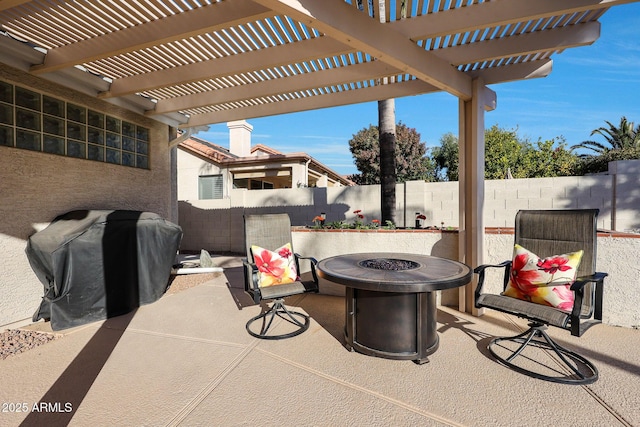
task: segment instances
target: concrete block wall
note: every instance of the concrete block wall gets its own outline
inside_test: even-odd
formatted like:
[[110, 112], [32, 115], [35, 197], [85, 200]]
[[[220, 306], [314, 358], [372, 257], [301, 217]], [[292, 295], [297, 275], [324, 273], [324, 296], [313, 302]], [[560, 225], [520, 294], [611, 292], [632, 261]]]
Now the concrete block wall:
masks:
[[[366, 222], [380, 218], [380, 186], [373, 185], [353, 187], [302, 188], [271, 190], [232, 189], [229, 199], [184, 201], [180, 202], [180, 223], [185, 231], [184, 250], [199, 250], [203, 248], [216, 251], [243, 252], [242, 215], [248, 213], [289, 213], [293, 226], [313, 225], [312, 219], [324, 211], [327, 222], [340, 221], [351, 222], [355, 220], [354, 210], [361, 210]], [[599, 208], [598, 228], [622, 231], [640, 229], [640, 161], [615, 162], [612, 168], [615, 174], [578, 177], [496, 180], [485, 181], [484, 227], [513, 227], [515, 215], [521, 209]], [[401, 227], [414, 227], [416, 212], [426, 215], [423, 226], [459, 227], [458, 198], [458, 182], [427, 183], [420, 180], [398, 184], [396, 188], [396, 224]], [[194, 229], [190, 228], [191, 223], [198, 226]]]
[[637, 181], [636, 175], [618, 175], [615, 191], [618, 196], [615, 208], [615, 223], [612, 224], [612, 228], [623, 231], [640, 230], [639, 212], [637, 208], [638, 200], [640, 200], [640, 186]]
[[[485, 198], [484, 215], [485, 227], [512, 227], [515, 215], [519, 209], [552, 209], [595, 208], [600, 209], [599, 222], [598, 227], [605, 229], [611, 229], [612, 183], [612, 177], [604, 174], [595, 176], [500, 180], [491, 180], [485, 181]], [[636, 209], [640, 210], [640, 197], [635, 203]], [[636, 180], [639, 185], [640, 181]]]

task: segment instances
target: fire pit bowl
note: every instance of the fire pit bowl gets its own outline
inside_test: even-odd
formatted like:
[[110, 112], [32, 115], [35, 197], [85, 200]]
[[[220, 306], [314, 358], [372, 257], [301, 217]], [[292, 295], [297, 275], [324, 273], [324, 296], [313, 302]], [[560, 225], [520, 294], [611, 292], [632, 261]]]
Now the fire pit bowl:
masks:
[[386, 258], [377, 258], [373, 259], [370, 259], [359, 262], [359, 266], [366, 268], [371, 268], [381, 270], [399, 271], [404, 270], [415, 269], [421, 265], [416, 262], [402, 259]]

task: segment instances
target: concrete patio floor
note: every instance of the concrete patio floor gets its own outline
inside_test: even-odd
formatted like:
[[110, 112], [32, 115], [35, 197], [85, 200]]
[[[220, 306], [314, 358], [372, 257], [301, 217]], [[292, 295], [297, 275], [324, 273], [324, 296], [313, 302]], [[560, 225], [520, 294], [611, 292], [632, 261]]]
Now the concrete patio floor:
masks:
[[[225, 258], [222, 265], [225, 274], [210, 275], [200, 284], [166, 296], [129, 314], [63, 332], [64, 336], [47, 344], [0, 361], [0, 426], [282, 426], [640, 426], [640, 330], [597, 325], [580, 338], [571, 337], [567, 331], [549, 330], [555, 339], [592, 360], [601, 372], [598, 382], [587, 386], [560, 385], [530, 378], [496, 364], [485, 349], [492, 336], [518, 334], [525, 322], [493, 311], [478, 319], [446, 307], [438, 308], [439, 348], [423, 366], [412, 362], [382, 359], [347, 351], [343, 345], [344, 299], [315, 293], [288, 298], [287, 305], [308, 313], [312, 319], [310, 329], [297, 337], [279, 341], [253, 339], [245, 330], [246, 321], [261, 311], [242, 290], [242, 272], [237, 258]], [[26, 403], [29, 412], [15, 412], [16, 404]], [[46, 403], [42, 412], [31, 412], [34, 404]], [[32, 328], [47, 328], [41, 322]]]

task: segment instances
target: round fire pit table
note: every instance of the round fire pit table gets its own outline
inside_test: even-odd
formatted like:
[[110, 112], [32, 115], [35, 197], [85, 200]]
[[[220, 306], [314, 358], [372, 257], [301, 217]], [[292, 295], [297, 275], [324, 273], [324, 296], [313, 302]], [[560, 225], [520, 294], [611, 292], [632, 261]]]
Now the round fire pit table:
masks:
[[428, 362], [427, 356], [437, 351], [439, 341], [436, 326], [436, 295], [434, 291], [458, 287], [469, 283], [473, 274], [469, 266], [456, 261], [427, 255], [388, 253], [356, 253], [336, 256], [319, 261], [318, 268], [320, 277], [346, 287], [346, 306], [345, 337], [347, 348], [368, 355], [393, 359], [412, 360], [419, 364]]

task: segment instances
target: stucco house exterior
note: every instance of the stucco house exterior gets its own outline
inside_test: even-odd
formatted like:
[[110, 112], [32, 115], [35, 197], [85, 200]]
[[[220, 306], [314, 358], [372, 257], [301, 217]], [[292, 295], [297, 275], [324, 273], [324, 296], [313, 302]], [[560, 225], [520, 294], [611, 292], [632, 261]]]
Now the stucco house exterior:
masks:
[[283, 153], [261, 144], [251, 145], [252, 126], [244, 120], [227, 123], [230, 133], [229, 149], [196, 137], [190, 137], [178, 145], [177, 170], [178, 200], [189, 200], [218, 199], [228, 197], [232, 188], [245, 188], [249, 190], [262, 189], [275, 189], [305, 187], [338, 187], [354, 185], [351, 181], [335, 172], [306, 153]]
[[95, 209], [122, 209], [154, 212], [178, 224], [177, 204], [178, 197], [176, 167], [178, 157], [197, 163], [202, 170], [192, 177], [193, 185], [185, 185], [185, 174], [179, 182], [195, 194], [184, 196], [197, 198], [199, 176], [222, 174], [229, 179], [228, 184], [255, 186], [258, 181], [266, 188], [280, 188], [296, 185], [322, 186], [349, 185], [348, 181], [304, 153], [283, 154], [263, 146], [250, 147], [250, 139], [242, 142], [237, 136], [250, 136], [250, 125], [240, 123], [240, 129], [231, 129], [234, 143], [230, 150], [221, 149], [216, 155], [212, 144], [202, 145], [194, 138], [175, 148], [179, 124], [185, 118], [168, 115], [150, 117], [144, 113], [152, 107], [150, 100], [131, 94], [129, 102], [111, 102], [97, 98], [95, 94], [109, 85], [104, 80], [77, 69], [63, 73], [35, 76], [22, 69], [21, 58], [33, 57], [35, 50], [21, 43], [12, 42], [11, 58], [2, 57], [0, 63], [0, 228], [0, 250], [3, 256], [0, 265], [0, 328], [28, 324], [42, 297], [43, 288], [30, 266], [24, 251], [29, 236], [44, 228], [56, 217], [72, 210]]
[[[101, 79], [78, 70], [67, 73], [65, 85], [56, 82], [62, 75], [36, 76], [0, 62], [0, 254], [0, 328], [28, 323], [40, 303], [44, 288], [33, 272], [25, 255], [26, 242], [31, 235], [45, 227], [57, 216], [72, 210], [97, 209], [119, 209], [151, 211], [177, 223], [177, 197], [175, 187], [175, 149], [169, 149], [169, 142], [177, 136], [177, 124], [170, 120], [146, 117], [144, 99], [137, 100], [142, 104], [118, 105], [95, 98], [95, 88], [107, 84]], [[32, 56], [35, 51], [26, 45], [13, 43], [12, 57], [16, 62], [23, 54]]]

